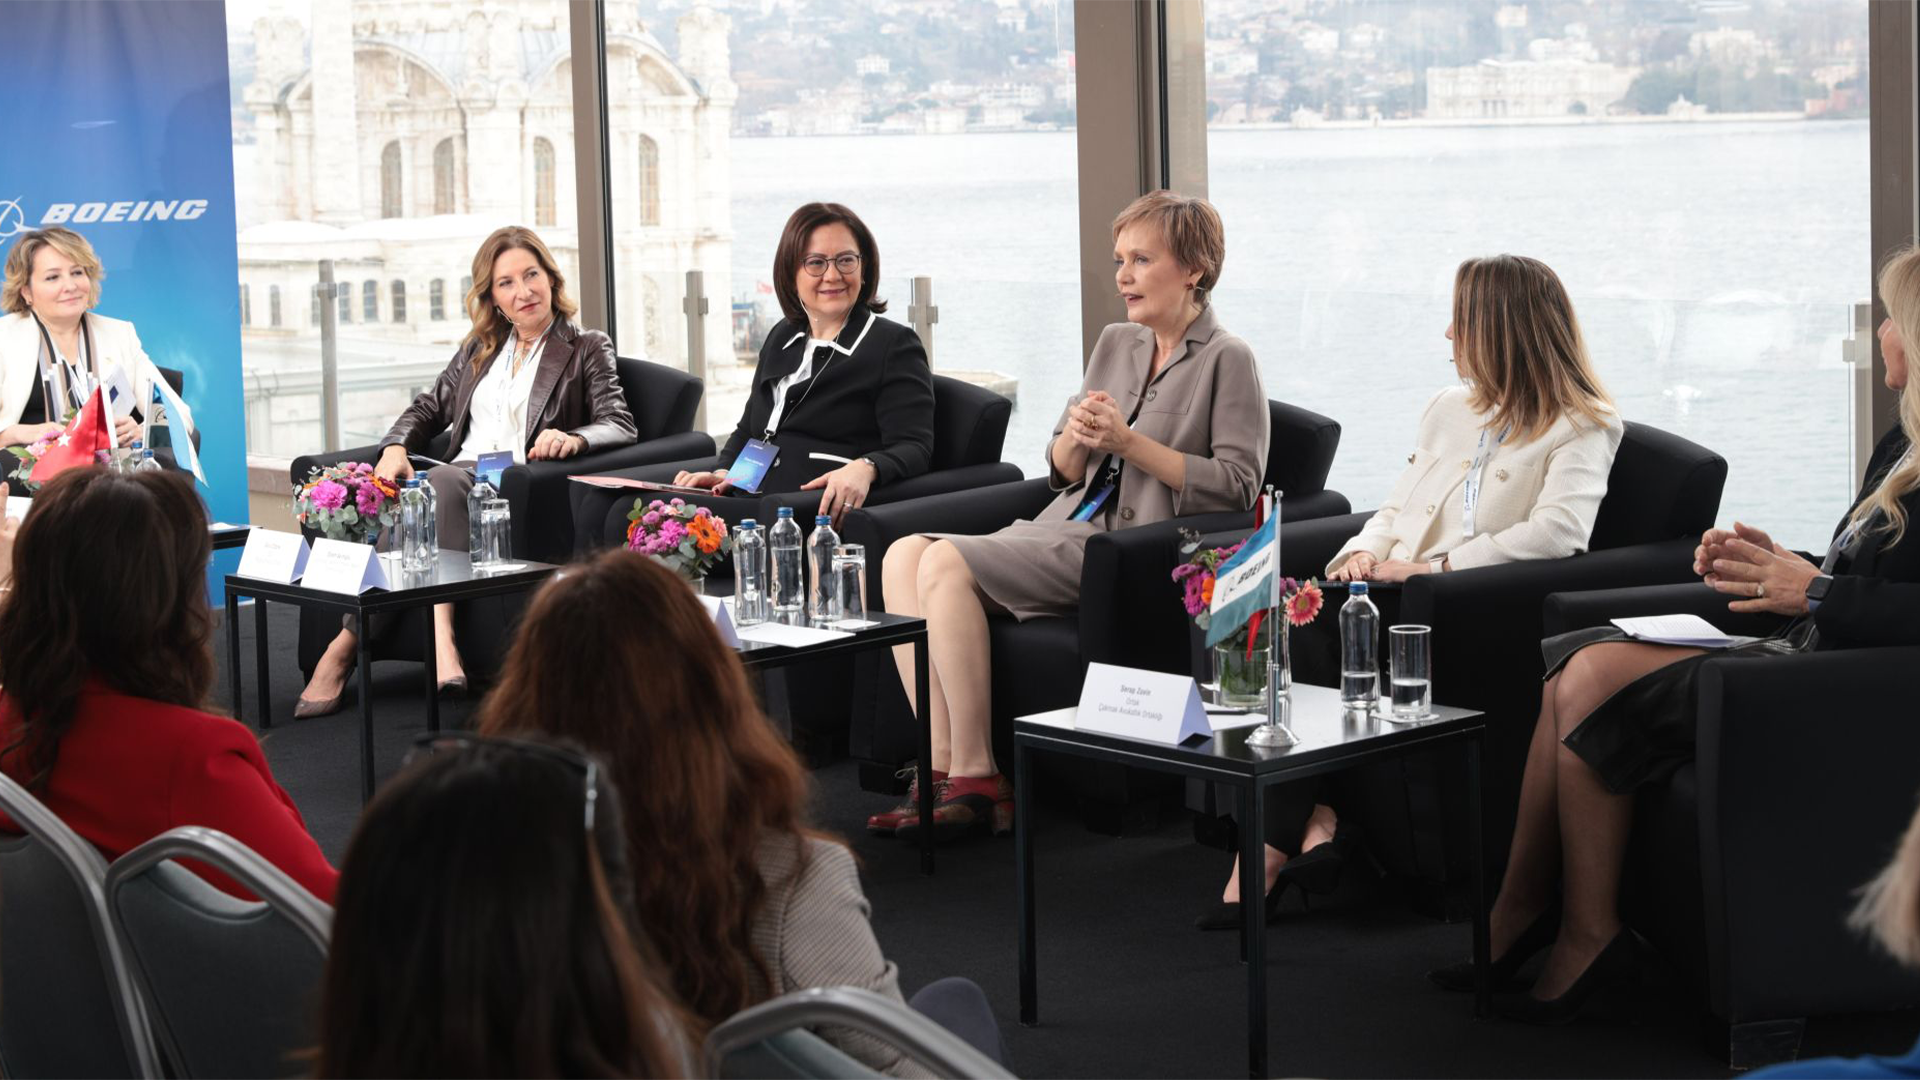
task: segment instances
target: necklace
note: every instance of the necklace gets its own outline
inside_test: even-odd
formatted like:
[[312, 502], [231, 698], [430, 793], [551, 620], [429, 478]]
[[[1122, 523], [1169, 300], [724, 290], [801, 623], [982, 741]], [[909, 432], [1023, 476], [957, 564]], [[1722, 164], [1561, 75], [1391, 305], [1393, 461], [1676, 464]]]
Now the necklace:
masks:
[[533, 354], [535, 347], [544, 339], [552, 324], [551, 317], [548, 323], [531, 341], [523, 341], [516, 328], [513, 334], [509, 357], [510, 376], [517, 377], [526, 362]]

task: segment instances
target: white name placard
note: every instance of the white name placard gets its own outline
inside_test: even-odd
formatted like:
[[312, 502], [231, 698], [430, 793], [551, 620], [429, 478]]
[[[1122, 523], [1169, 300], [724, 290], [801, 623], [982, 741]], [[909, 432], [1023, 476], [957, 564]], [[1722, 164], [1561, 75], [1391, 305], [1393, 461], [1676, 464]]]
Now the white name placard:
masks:
[[741, 642], [734, 627], [727, 605], [719, 598], [700, 596], [701, 602], [714, 622], [725, 644], [731, 648], [738, 648]]
[[1075, 719], [1076, 728], [1177, 746], [1194, 735], [1211, 736], [1212, 729], [1192, 677], [1095, 663], [1089, 665]]
[[287, 584], [299, 578], [306, 569], [310, 553], [306, 540], [297, 534], [254, 528], [249, 533], [236, 573], [241, 576]]
[[304, 586], [325, 591], [355, 595], [377, 587], [389, 587], [381, 561], [372, 545], [322, 538], [314, 542], [303, 580]]

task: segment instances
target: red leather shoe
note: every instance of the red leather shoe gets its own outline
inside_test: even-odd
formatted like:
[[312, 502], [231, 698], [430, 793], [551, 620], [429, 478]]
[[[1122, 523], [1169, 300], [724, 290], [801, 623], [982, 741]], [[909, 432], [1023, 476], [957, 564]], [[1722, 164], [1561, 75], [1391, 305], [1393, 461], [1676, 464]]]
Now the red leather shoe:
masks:
[[[896, 777], [904, 776], [910, 779], [904, 802], [888, 810], [871, 815], [867, 820], [866, 826], [869, 832], [881, 836], [892, 836], [904, 821], [917, 821], [919, 814], [919, 788], [917, 766], [910, 765], [895, 773]], [[936, 785], [945, 780], [948, 775], [945, 770], [929, 770]]]
[[[997, 773], [987, 777], [965, 777], [951, 776], [936, 782], [933, 818], [934, 838], [938, 843], [957, 838], [977, 828], [988, 828], [996, 837], [1012, 832], [1014, 804], [1011, 786], [1003, 774]], [[917, 842], [921, 822], [916, 817], [902, 820], [896, 828], [896, 837]]]

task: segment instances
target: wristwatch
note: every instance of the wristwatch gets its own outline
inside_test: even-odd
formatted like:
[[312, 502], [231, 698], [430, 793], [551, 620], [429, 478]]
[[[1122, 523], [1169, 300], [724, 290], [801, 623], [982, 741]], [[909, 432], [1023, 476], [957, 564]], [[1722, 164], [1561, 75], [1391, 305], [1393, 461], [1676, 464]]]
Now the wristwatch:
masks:
[[874, 470], [876, 480], [881, 470], [877, 463], [869, 456], [864, 456], [857, 459], [859, 462], [864, 463]]
[[1815, 611], [1825, 599], [1833, 582], [1832, 576], [1824, 574], [1819, 574], [1809, 581], [1805, 591], [1809, 612]]
[[1442, 555], [1429, 560], [1429, 572], [1436, 574], [1444, 572], [1446, 560], [1446, 556]]

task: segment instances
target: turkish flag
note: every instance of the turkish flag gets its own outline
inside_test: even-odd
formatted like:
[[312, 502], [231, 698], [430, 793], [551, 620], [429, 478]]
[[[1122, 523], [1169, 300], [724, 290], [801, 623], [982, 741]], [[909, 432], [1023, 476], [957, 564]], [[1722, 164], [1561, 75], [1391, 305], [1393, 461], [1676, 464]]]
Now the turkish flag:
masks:
[[101, 389], [97, 387], [67, 428], [39, 458], [32, 471], [33, 481], [42, 484], [69, 467], [93, 465], [96, 460], [95, 451], [111, 449], [114, 444]]

